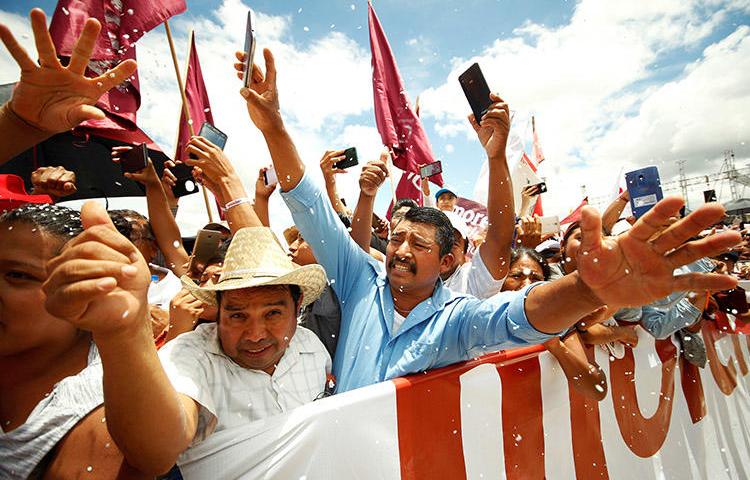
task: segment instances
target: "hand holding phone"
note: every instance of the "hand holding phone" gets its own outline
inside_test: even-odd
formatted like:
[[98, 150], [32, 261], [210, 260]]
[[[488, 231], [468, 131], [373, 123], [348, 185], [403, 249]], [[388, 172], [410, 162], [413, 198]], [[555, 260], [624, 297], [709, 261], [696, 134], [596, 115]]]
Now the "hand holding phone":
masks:
[[492, 103], [490, 96], [490, 90], [481, 70], [477, 62], [475, 63], [459, 76], [459, 81], [473, 113], [477, 123], [481, 123], [481, 119], [488, 110]]
[[442, 173], [442, 165], [440, 161], [437, 161], [420, 167], [420, 174], [421, 178], [428, 178], [435, 175]]
[[222, 237], [222, 233], [217, 231], [205, 229], [201, 229], [197, 234], [192, 253], [188, 267], [188, 275], [192, 278], [199, 278], [208, 261], [212, 259], [218, 250]]
[[118, 150], [122, 153], [119, 160], [123, 173], [133, 173], [138, 172], [144, 169], [148, 166], [148, 152], [146, 142], [133, 147], [126, 151]]
[[265, 170], [264, 174], [264, 180], [265, 186], [269, 186], [273, 185], [278, 184], [278, 178], [273, 165], [271, 165]]
[[333, 164], [333, 169], [345, 169], [349, 168], [358, 164], [358, 159], [357, 152], [355, 147], [349, 147], [344, 152], [344, 156], [345, 158]]

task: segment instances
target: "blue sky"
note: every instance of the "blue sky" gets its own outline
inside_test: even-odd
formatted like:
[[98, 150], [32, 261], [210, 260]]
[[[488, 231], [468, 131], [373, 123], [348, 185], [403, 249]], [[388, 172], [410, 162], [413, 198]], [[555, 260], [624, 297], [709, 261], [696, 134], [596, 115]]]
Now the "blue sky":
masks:
[[[585, 0], [579, 2], [553, 1], [467, 0], [463, 2], [379, 0], [373, 2], [393, 49], [412, 102], [419, 93], [422, 103], [422, 117], [436, 156], [442, 160], [446, 178], [463, 196], [471, 197], [484, 155], [464, 118], [469, 110], [455, 77], [470, 64], [479, 60], [492, 89], [498, 91], [516, 112], [516, 127], [530, 135], [523, 123], [534, 113], [547, 159], [542, 169], [550, 188], [545, 205], [550, 212], [563, 215], [580, 201], [583, 184], [591, 197], [607, 198], [619, 171], [656, 163], [665, 182], [677, 174], [676, 160], [685, 159], [689, 176], [717, 172], [725, 149], [734, 149], [738, 166], [744, 166], [749, 155], [750, 127], [750, 1], [668, 1], [633, 2]], [[254, 171], [268, 159], [263, 145], [238, 106], [237, 85], [227, 78], [230, 50], [242, 46], [243, 10], [249, 6], [258, 14], [257, 30], [260, 46], [270, 46], [278, 56], [282, 107], [306, 164], [315, 165], [326, 147], [358, 146], [361, 158], [375, 157], [379, 146], [372, 109], [366, 1], [290, 1], [188, 0], [188, 12], [172, 21], [180, 53], [184, 51], [188, 28], [195, 28], [217, 125], [231, 135], [227, 150], [252, 187]], [[144, 101], [139, 120], [168, 152], [173, 148], [178, 104], [161, 26], [138, 42], [138, 54]], [[0, 19], [12, 25], [29, 7], [16, 2], [1, 1]], [[340, 178], [341, 192], [352, 204], [356, 199], [356, 170]], [[386, 208], [390, 189], [384, 188], [376, 203], [380, 212]], [[12, 81], [15, 71], [3, 67], [0, 81]], [[51, 15], [55, 1], [35, 2]], [[700, 190], [690, 194], [691, 203], [699, 202]], [[728, 195], [728, 185], [710, 185]], [[0, 66], [6, 65], [8, 55], [0, 52]], [[283, 210], [279, 199], [272, 205]]]

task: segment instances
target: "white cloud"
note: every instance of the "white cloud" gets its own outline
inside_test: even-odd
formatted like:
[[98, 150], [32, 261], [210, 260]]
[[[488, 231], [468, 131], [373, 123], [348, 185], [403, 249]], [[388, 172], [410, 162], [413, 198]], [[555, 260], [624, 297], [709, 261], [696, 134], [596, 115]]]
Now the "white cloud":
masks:
[[464, 132], [470, 140], [474, 135], [465, 119], [469, 109], [457, 80], [458, 75], [472, 63], [479, 62], [492, 89], [499, 92], [512, 108], [521, 112], [534, 112], [547, 160], [542, 168], [550, 187], [547, 204], [557, 205], [561, 214], [578, 204], [581, 183], [586, 182], [588, 194], [595, 196], [608, 194], [621, 165], [637, 166], [652, 163], [654, 158], [671, 162], [692, 152], [696, 159], [712, 156], [748, 137], [746, 90], [749, 80], [748, 55], [743, 46], [744, 26], [723, 42], [706, 49], [704, 59], [693, 65], [673, 83], [658, 85], [658, 63], [664, 56], [692, 50], [713, 33], [733, 10], [748, 11], [748, 1], [741, 4], [719, 0], [712, 2], [669, 0], [646, 2], [583, 0], [577, 5], [569, 23], [553, 29], [530, 21], [514, 30], [511, 38], [497, 40], [473, 57], [453, 59], [451, 73], [443, 84], [424, 92], [421, 98], [423, 116], [435, 118], [437, 133], [448, 138]]

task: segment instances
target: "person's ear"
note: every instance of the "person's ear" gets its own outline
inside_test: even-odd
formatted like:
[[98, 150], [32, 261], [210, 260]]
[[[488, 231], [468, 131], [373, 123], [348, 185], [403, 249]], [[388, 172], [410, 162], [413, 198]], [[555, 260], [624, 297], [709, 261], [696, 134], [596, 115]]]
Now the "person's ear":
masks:
[[455, 261], [455, 257], [452, 253], [448, 253], [441, 258], [440, 263], [440, 274], [445, 273], [449, 271], [453, 265]]
[[301, 313], [301, 309], [304, 299], [304, 293], [301, 291], [300, 290], [300, 295], [298, 301], [297, 299], [296, 309], [297, 315], [298, 317]]

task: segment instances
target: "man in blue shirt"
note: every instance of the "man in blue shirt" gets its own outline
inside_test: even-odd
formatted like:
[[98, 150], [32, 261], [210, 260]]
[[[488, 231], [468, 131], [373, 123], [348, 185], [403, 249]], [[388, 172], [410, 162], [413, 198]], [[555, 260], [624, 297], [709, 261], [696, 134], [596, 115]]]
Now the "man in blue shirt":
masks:
[[[665, 230], [662, 226], [684, 203], [676, 197], [665, 199], [639, 220], [630, 232], [615, 238], [601, 238], [601, 218], [593, 208], [585, 208], [581, 217], [582, 240], [577, 272], [552, 282], [534, 284], [522, 290], [500, 294], [487, 300], [456, 294], [444, 288], [438, 276], [451, 267], [452, 226], [442, 213], [419, 208], [411, 210], [394, 230], [388, 243], [385, 266], [373, 260], [353, 242], [325, 198], [321, 187], [308, 176], [282, 120], [279, 107], [275, 64], [271, 52], [265, 49], [266, 75], [255, 64], [250, 88], [241, 89], [251, 120], [263, 132], [280, 181], [281, 190], [298, 228], [311, 247], [342, 304], [342, 325], [333, 371], [338, 381], [338, 391], [345, 391], [409, 373], [447, 365], [469, 358], [474, 352], [540, 343], [560, 333], [584, 316], [605, 306], [611, 308], [646, 304], [677, 290], [708, 290], [730, 288], [737, 282], [728, 276], [691, 273], [674, 278], [673, 269], [739, 242], [737, 233], [722, 233], [705, 240], [686, 243], [692, 235], [721, 218], [724, 210], [718, 205], [707, 205]], [[509, 109], [498, 96], [492, 96], [493, 103], [479, 123], [490, 137], [484, 144], [490, 162], [504, 162], [509, 123]], [[361, 197], [373, 197], [389, 172], [383, 163], [373, 162], [367, 167], [373, 173], [360, 181]]]

